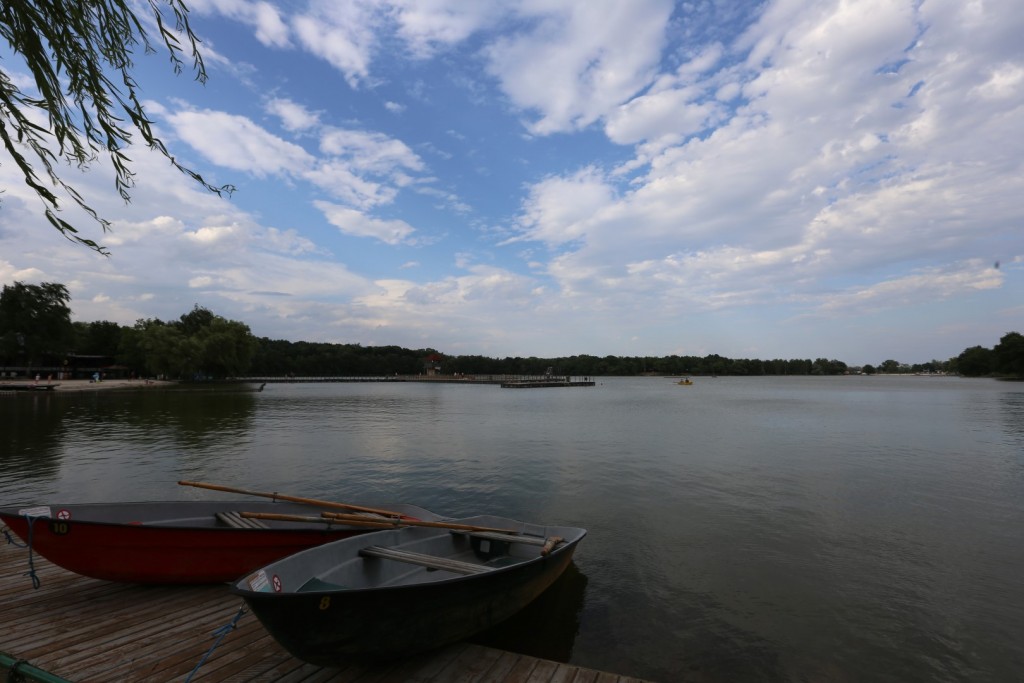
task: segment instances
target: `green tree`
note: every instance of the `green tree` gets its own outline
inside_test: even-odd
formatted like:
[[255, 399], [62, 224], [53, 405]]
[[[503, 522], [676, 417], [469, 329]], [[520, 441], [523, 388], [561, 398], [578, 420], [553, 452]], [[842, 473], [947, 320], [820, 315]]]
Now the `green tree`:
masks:
[[1017, 332], [1010, 332], [1003, 336], [993, 350], [995, 359], [995, 368], [998, 372], [1008, 375], [1024, 378], [1024, 336]]
[[72, 323], [75, 333], [75, 340], [73, 344], [73, 350], [76, 354], [113, 356], [117, 355], [121, 346], [122, 328], [116, 323], [108, 321], [97, 321], [88, 323], [82, 322]]
[[879, 372], [889, 374], [894, 374], [899, 372], [900, 368], [900, 364], [896, 360], [888, 359], [881, 363], [878, 369]]
[[848, 365], [845, 363], [836, 359], [831, 359], [829, 362], [829, 374], [836, 375], [844, 375], [848, 373], [849, 369]]
[[44, 355], [62, 355], [73, 338], [73, 328], [70, 319], [70, 294], [63, 284], [43, 282], [39, 286], [17, 282], [12, 285], [5, 285], [0, 293], [0, 353], [10, 361], [31, 366]]
[[789, 362], [789, 374], [796, 375], [808, 375], [812, 374], [813, 364], [810, 359], [791, 359]]
[[249, 370], [256, 350], [256, 341], [247, 325], [236, 321], [231, 321], [219, 316], [214, 316], [207, 325], [201, 328], [191, 339], [195, 341], [199, 350], [199, 371], [204, 375], [223, 378], [243, 375]]
[[198, 343], [188, 337], [177, 327], [157, 321], [143, 321], [138, 343], [145, 359], [145, 366], [149, 373], [175, 379], [190, 378], [198, 369], [201, 352]]
[[[34, 84], [36, 92], [23, 92], [6, 64], [0, 71], [0, 140], [27, 183], [43, 201], [46, 219], [67, 238], [107, 255], [106, 248], [78, 234], [78, 229], [58, 215], [62, 192], [107, 231], [110, 226], [71, 185], [57, 173], [62, 160], [84, 170], [101, 152], [108, 156], [115, 172], [115, 188], [127, 203], [135, 180], [126, 151], [136, 133], [148, 147], [161, 153], [175, 167], [212, 192], [231, 194], [233, 187], [211, 185], [197, 173], [181, 165], [155, 134], [140, 99], [139, 88], [133, 76], [135, 51], [141, 46], [146, 53], [156, 51], [131, 0], [52, 0], [48, 2], [5, 0], [0, 11], [0, 32], [14, 56], [20, 57]], [[148, 5], [162, 43], [168, 49], [175, 73], [182, 72], [184, 50], [188, 51], [198, 81], [205, 82], [207, 75], [183, 0], [149, 0]], [[41, 181], [33, 164], [41, 166], [51, 182], [49, 187]], [[46, 128], [35, 122], [47, 120]]]
[[956, 359], [956, 368], [959, 373], [966, 376], [985, 376], [993, 373], [995, 366], [995, 356], [993, 350], [978, 346], [967, 348]]
[[147, 321], [140, 319], [131, 327], [122, 328], [117, 353], [120, 361], [137, 371], [141, 378], [155, 374], [153, 370], [147, 363], [147, 357], [142, 345], [143, 331]]
[[157, 320], [140, 320], [130, 332], [125, 331], [122, 342], [123, 358], [146, 374], [156, 374], [178, 379], [190, 379], [198, 377], [227, 377], [245, 374], [250, 368], [257, 349], [257, 342], [246, 325], [240, 322], [227, 320], [196, 304], [192, 311], [181, 316], [179, 321], [167, 323]]
[[216, 316], [213, 312], [206, 308], [196, 304], [191, 312], [180, 316], [178, 325], [187, 336], [193, 336], [198, 334], [203, 329], [211, 324]]

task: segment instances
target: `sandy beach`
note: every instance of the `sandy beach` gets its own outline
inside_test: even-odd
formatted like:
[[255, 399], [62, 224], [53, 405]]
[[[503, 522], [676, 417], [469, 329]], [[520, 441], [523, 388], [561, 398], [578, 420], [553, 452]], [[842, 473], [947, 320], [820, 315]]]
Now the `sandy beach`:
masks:
[[64, 392], [97, 391], [119, 389], [140, 389], [162, 387], [176, 384], [176, 382], [157, 380], [133, 379], [108, 379], [98, 382], [85, 379], [59, 380], [48, 381], [42, 378], [38, 381], [26, 379], [20, 380], [0, 381], [0, 392], [10, 385], [11, 388], [33, 386], [33, 390], [46, 391], [48, 387], [52, 387], [49, 391]]

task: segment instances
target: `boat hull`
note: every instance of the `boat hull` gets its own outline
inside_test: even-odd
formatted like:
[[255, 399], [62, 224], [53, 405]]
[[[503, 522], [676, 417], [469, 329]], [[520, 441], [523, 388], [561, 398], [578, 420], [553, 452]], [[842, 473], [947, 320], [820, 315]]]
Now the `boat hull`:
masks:
[[[552, 585], [570, 564], [581, 535], [551, 552], [520, 564], [479, 574], [418, 584], [373, 588], [280, 593], [239, 590], [246, 582], [237, 581], [232, 590], [242, 595], [252, 611], [276, 640], [296, 658], [321, 666], [337, 666], [352, 661], [378, 661], [406, 657], [462, 640], [492, 627], [517, 613]], [[381, 532], [370, 536], [338, 542], [371, 545], [377, 537], [394, 532]]]
[[[50, 516], [26, 517], [13, 508], [0, 509], [0, 520], [37, 553], [56, 565], [83, 576], [110, 581], [153, 584], [191, 584], [228, 582], [277, 559], [319, 545], [367, 532], [366, 528], [331, 525], [300, 525], [284, 522], [268, 529], [238, 528], [216, 525], [216, 512], [240, 510], [284, 514], [317, 514], [308, 506], [284, 503], [235, 501], [228, 503], [184, 502], [178, 503], [129, 503], [108, 505], [70, 505], [50, 507]], [[407, 515], [437, 518], [433, 514], [414, 506], [392, 506]]]

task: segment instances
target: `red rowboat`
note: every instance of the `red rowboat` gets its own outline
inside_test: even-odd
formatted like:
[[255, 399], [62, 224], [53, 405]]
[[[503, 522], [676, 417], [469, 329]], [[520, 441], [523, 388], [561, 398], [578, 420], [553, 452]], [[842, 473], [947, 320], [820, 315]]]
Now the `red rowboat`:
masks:
[[[316, 508], [304, 503], [273, 501], [246, 502], [236, 500], [52, 505], [0, 508], [0, 521], [35, 552], [62, 568], [91, 578], [136, 583], [211, 583], [232, 581], [249, 572], [285, 556], [325, 543], [376, 529], [365, 524], [282, 521], [241, 517], [240, 512], [287, 515], [308, 515]], [[408, 518], [431, 521], [443, 518], [414, 505], [391, 505], [387, 509]]]

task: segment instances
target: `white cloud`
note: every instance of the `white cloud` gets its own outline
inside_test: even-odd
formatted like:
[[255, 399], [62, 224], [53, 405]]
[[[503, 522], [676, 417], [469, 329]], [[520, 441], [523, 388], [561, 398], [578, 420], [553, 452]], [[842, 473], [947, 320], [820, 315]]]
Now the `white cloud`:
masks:
[[415, 229], [402, 220], [384, 220], [371, 218], [355, 210], [340, 206], [324, 201], [315, 201], [315, 205], [324, 215], [328, 222], [336, 227], [345, 234], [357, 237], [370, 237], [392, 245], [408, 242]]
[[[318, 158], [299, 145], [272, 134], [246, 117], [211, 110], [171, 112], [163, 111], [178, 136], [210, 161], [222, 167], [248, 173], [258, 178], [273, 176], [309, 181], [333, 197], [363, 209], [392, 202], [398, 194], [398, 189], [414, 182], [408, 174], [422, 172], [426, 168], [421, 159], [401, 141], [376, 132], [324, 127], [320, 129], [319, 150], [322, 156]], [[317, 124], [316, 116], [293, 102], [277, 99], [267, 106], [286, 121], [286, 127], [300, 129]]]
[[273, 98], [266, 102], [265, 107], [268, 112], [279, 117], [284, 127], [290, 131], [301, 131], [316, 127], [319, 123], [319, 114], [310, 111], [302, 105], [290, 100], [281, 98]]
[[539, 4], [525, 3], [518, 8], [525, 27], [521, 32], [501, 36], [486, 50], [489, 72], [498, 79], [505, 94], [521, 109], [539, 112], [539, 118], [528, 125], [531, 132], [542, 135], [585, 128], [634, 95], [649, 83], [660, 57], [666, 22], [672, 11], [672, 3], [665, 0], [638, 0], [628, 3], [606, 0], [583, 2], [563, 0]]
[[304, 12], [292, 19], [293, 28], [303, 47], [315, 55], [325, 60], [341, 72], [350, 86], [356, 88], [368, 79], [373, 55], [378, 46], [378, 41], [375, 31], [384, 19], [384, 14], [376, 2], [361, 0], [353, 0], [349, 2], [335, 2], [331, 0], [311, 0]]
[[556, 246], [581, 238], [588, 234], [588, 227], [599, 213], [613, 201], [612, 189], [594, 168], [586, 168], [566, 178], [553, 177], [544, 180], [531, 187], [529, 197], [525, 200], [520, 222], [523, 234], [515, 240], [534, 239]]
[[[718, 79], [703, 79], [704, 74], [714, 67], [722, 56], [722, 46], [715, 44], [709, 46], [680, 67], [674, 75], [657, 79], [647, 92], [621, 105], [615, 110], [609, 113], [605, 131], [609, 138], [618, 144], [634, 144], [642, 141], [655, 140], [666, 136], [678, 142], [722, 122], [727, 114], [721, 102], [716, 99], [719, 91]], [[736, 93], [740, 90], [736, 84], [731, 84]]]
[[359, 177], [352, 172], [348, 164], [325, 161], [320, 163], [314, 168], [303, 173], [303, 177], [328, 192], [334, 197], [358, 208], [365, 209], [392, 202], [397, 194], [397, 189]]
[[[1021, 105], [1015, 68], [1004, 63], [993, 68], [976, 59], [931, 62], [914, 43], [922, 21], [906, 3], [869, 2], [789, 12], [794, 5], [774, 3], [743, 40], [755, 47], [743, 74], [745, 104], [730, 112], [709, 98], [742, 74], [725, 62], [715, 74], [722, 52], [713, 45], [608, 117], [607, 134], [618, 143], [658, 140], [638, 147], [637, 159], [612, 176], [572, 173], [534, 183], [523, 207], [519, 238], [570, 246], [547, 267], [562, 293], [621, 310], [637, 299], [656, 302], [665, 311], [739, 309], [776, 303], [827, 310], [871, 302], [880, 305], [897, 292], [911, 305], [922, 305], [930, 288], [947, 298], [1004, 285], [1004, 280], [966, 260], [979, 222], [994, 234], [1012, 235], [1022, 214], [1012, 198], [1024, 194], [1019, 126], [992, 109], [982, 110], [963, 103], [971, 84]], [[894, 277], [891, 270], [925, 256], [949, 264]], [[616, 192], [609, 183], [645, 166], [648, 173], [631, 181], [628, 191]], [[706, 125], [716, 129], [704, 138], [690, 137]], [[838, 288], [846, 293], [829, 298], [820, 293]]]
[[201, 14], [210, 14], [216, 12], [234, 20], [254, 27], [256, 39], [268, 47], [284, 48], [290, 46], [289, 30], [278, 9], [270, 2], [245, 0], [190, 0], [188, 7], [191, 11]]
[[356, 170], [378, 174], [392, 174], [395, 169], [403, 168], [415, 171], [422, 171], [425, 166], [417, 155], [399, 140], [377, 133], [363, 131], [340, 129], [330, 129], [323, 134], [320, 141], [320, 149], [324, 153], [344, 160]]
[[463, 2], [448, 0], [427, 0], [413, 3], [394, 3], [394, 16], [398, 26], [398, 34], [406, 43], [411, 54], [416, 58], [425, 59], [434, 55], [436, 51], [461, 43], [479, 31], [494, 25], [508, 10], [501, 3], [481, 2]]
[[1003, 284], [1004, 276], [988, 262], [973, 258], [967, 262], [952, 264], [946, 267], [930, 267], [904, 275], [881, 280], [864, 287], [852, 287], [841, 293], [825, 297], [817, 307], [821, 312], [833, 315], [843, 312], [852, 311], [862, 313], [867, 309], [896, 308], [911, 304], [932, 303], [941, 299], [962, 294], [969, 290], [987, 290], [999, 288]]
[[1024, 65], [1012, 63], [1004, 63], [992, 69], [991, 76], [988, 81], [976, 87], [971, 93], [987, 100], [1002, 100], [1011, 99], [1014, 95], [1019, 94], [1024, 84]]
[[313, 164], [313, 157], [301, 147], [275, 136], [245, 117], [216, 111], [186, 111], [170, 114], [167, 120], [173, 125], [177, 135], [212, 162], [222, 167], [249, 172], [258, 177], [264, 177], [268, 175], [297, 173]]

